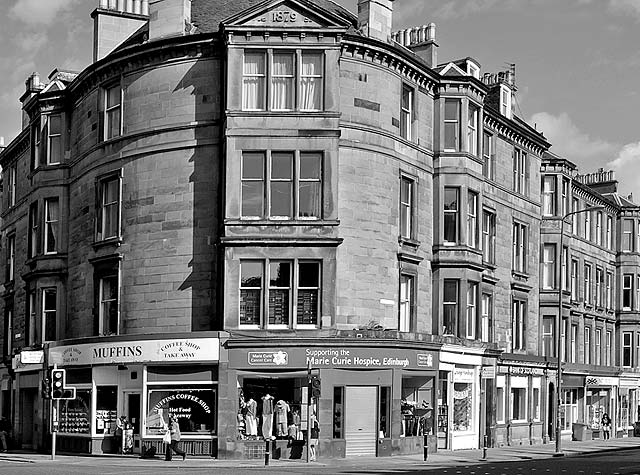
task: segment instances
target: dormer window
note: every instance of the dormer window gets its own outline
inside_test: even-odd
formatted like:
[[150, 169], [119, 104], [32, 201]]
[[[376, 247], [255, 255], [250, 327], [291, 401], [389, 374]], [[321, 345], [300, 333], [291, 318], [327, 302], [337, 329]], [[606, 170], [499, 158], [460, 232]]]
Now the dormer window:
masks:
[[467, 73], [471, 76], [478, 79], [480, 78], [480, 70], [479, 66], [474, 63], [470, 61], [467, 61]]
[[503, 116], [507, 117], [507, 118], [511, 119], [512, 117], [511, 91], [509, 87], [505, 85], [500, 85], [500, 110]]
[[323, 81], [324, 75], [323, 52], [299, 52], [276, 50], [268, 51], [247, 51], [244, 56], [243, 75], [242, 109], [249, 111], [285, 111], [301, 110], [306, 111], [318, 111], [323, 109]]

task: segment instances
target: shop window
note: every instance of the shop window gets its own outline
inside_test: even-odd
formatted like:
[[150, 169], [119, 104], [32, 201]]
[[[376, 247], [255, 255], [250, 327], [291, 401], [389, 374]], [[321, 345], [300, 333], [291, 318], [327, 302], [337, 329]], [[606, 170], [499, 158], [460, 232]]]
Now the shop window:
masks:
[[380, 396], [379, 413], [378, 417], [379, 421], [379, 435], [385, 438], [391, 437], [391, 433], [390, 429], [391, 425], [391, 406], [392, 402], [391, 397], [391, 387], [380, 387]]
[[51, 288], [46, 288], [42, 289], [42, 335], [44, 336], [43, 341], [55, 341], [57, 338], [57, 289], [53, 287]]
[[[269, 103], [269, 110], [276, 111], [304, 110], [309, 111], [323, 110], [324, 68], [323, 52], [301, 52], [275, 51], [271, 52], [261, 51], [246, 51], [244, 55], [242, 110], [266, 110]], [[265, 86], [269, 83], [269, 89]]]
[[414, 89], [407, 85], [403, 84], [402, 87], [402, 91], [400, 115], [400, 136], [408, 140], [412, 140], [413, 107], [414, 97]]
[[59, 241], [59, 202], [58, 198], [48, 198], [44, 200], [44, 248], [45, 254], [54, 254], [58, 251]]
[[[241, 387], [239, 396], [241, 409], [240, 418], [244, 419], [244, 428], [240, 427], [240, 439], [272, 438], [292, 440], [304, 440], [303, 423], [305, 428], [308, 414], [307, 409], [308, 380], [306, 376], [295, 378], [288, 377], [258, 378], [245, 378], [239, 381]], [[312, 412], [318, 413], [314, 406]]]
[[401, 398], [401, 412], [402, 414], [401, 437], [419, 436], [433, 434], [434, 415], [433, 411], [434, 403], [434, 378], [425, 376], [402, 377]]
[[609, 392], [606, 390], [599, 390], [587, 390], [586, 393], [587, 417], [585, 422], [594, 430], [599, 430], [600, 428], [602, 416], [606, 413], [609, 414]]
[[446, 245], [454, 245], [458, 243], [459, 239], [459, 225], [460, 221], [459, 214], [459, 188], [445, 187], [444, 192], [444, 243]]
[[333, 439], [340, 439], [344, 438], [344, 386], [335, 386], [333, 393]]
[[[91, 402], [91, 389], [80, 389], [76, 388], [76, 398], [72, 400], [63, 400], [60, 402], [59, 417], [59, 430], [61, 433], [76, 434], [90, 434]], [[104, 434], [104, 424], [103, 429]]]
[[104, 139], [107, 140], [122, 135], [122, 113], [121, 109], [123, 90], [119, 84], [105, 87], [103, 91], [104, 97]]
[[319, 312], [321, 288], [320, 263], [311, 261], [289, 261], [271, 260], [267, 261], [245, 260], [240, 263], [240, 326], [288, 328], [294, 325], [298, 327], [317, 327], [319, 323]]
[[496, 422], [499, 424], [503, 424], [506, 422], [505, 419], [505, 376], [498, 376], [496, 384], [497, 384], [496, 391]]
[[96, 230], [96, 241], [102, 241], [119, 237], [120, 233], [121, 199], [121, 179], [119, 174], [104, 177], [98, 180], [96, 187], [98, 198], [97, 196]]
[[178, 419], [181, 434], [216, 434], [216, 421], [217, 407], [216, 388], [210, 385], [190, 385], [186, 384], [179, 387], [171, 385], [157, 385], [149, 386], [147, 390], [147, 402], [145, 436], [161, 435], [164, 431], [165, 424], [168, 424], [170, 415], [175, 415]]
[[473, 430], [473, 385], [470, 383], [464, 383], [454, 382], [453, 401], [453, 430], [462, 432]]
[[527, 392], [526, 388], [515, 388], [511, 387], [511, 419], [514, 421], [525, 421], [527, 417], [527, 408], [526, 404], [527, 400]]
[[572, 430], [572, 423], [579, 422], [578, 417], [579, 410], [578, 409], [579, 398], [578, 389], [564, 389], [561, 398], [561, 402], [559, 424], [562, 430]]
[[117, 393], [118, 395], [118, 386], [97, 386], [96, 391], [96, 413], [95, 430], [96, 434], [115, 435], [118, 403]]
[[244, 152], [242, 156], [241, 195], [241, 218], [258, 219], [321, 219], [323, 156], [321, 152]]
[[541, 396], [540, 379], [534, 378], [533, 382], [532, 395], [532, 416], [534, 421], [541, 421]]

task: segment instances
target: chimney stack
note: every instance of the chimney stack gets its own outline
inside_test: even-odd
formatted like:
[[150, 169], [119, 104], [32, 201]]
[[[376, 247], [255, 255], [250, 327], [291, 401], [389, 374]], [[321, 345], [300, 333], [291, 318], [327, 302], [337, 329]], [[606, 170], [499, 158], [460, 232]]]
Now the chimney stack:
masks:
[[93, 61], [95, 62], [107, 56], [148, 21], [149, 0], [99, 0], [99, 7], [90, 14], [94, 20], [94, 38]]
[[358, 0], [358, 29], [364, 34], [370, 37], [378, 39], [387, 43], [391, 36], [393, 5], [393, 0]]
[[191, 20], [191, 0], [149, 0], [149, 40], [172, 36], [178, 36], [190, 34], [192, 29]]
[[436, 25], [433, 23], [430, 24], [398, 31], [391, 34], [392, 40], [414, 52], [419, 57], [426, 62], [429, 67], [433, 67], [437, 66], [437, 51], [438, 45], [436, 42]]

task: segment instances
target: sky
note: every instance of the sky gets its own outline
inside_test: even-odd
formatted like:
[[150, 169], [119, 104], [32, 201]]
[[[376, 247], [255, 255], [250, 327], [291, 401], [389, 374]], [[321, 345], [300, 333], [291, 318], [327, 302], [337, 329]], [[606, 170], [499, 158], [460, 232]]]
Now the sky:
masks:
[[[635, 193], [636, 201], [640, 204], [640, 128], [636, 119], [640, 96], [640, 0], [395, 0], [393, 30], [433, 23], [437, 26], [438, 58], [439, 63], [471, 56], [481, 64], [483, 72], [494, 72], [507, 69], [509, 63], [516, 63], [517, 114], [541, 131], [553, 145], [551, 151], [576, 163], [581, 174], [602, 169], [615, 170], [623, 194]], [[98, 4], [98, 0], [0, 0], [6, 7], [0, 19], [0, 75], [5, 85], [0, 92], [0, 134], [7, 144], [18, 134], [21, 125], [19, 98], [24, 91], [24, 80], [36, 70], [44, 80], [56, 68], [80, 71], [90, 63], [92, 52], [92, 21], [90, 14]], [[334, 0], [356, 14], [358, 0]]]

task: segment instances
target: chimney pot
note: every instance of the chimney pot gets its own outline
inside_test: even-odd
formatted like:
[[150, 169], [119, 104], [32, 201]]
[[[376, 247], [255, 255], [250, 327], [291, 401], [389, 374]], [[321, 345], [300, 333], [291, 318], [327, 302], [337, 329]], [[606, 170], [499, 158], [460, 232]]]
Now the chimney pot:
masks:
[[149, 0], [142, 0], [141, 7], [141, 14], [147, 16], [149, 15]]
[[366, 35], [373, 38], [386, 42], [388, 42], [391, 36], [393, 5], [393, 0], [358, 0], [358, 29]]
[[108, 9], [108, 0], [100, 0], [99, 4], [99, 8], [104, 9]]
[[436, 27], [435, 23], [431, 22], [427, 27], [427, 41], [435, 41], [436, 39]]
[[5, 146], [5, 138], [2, 136], [0, 136], [0, 148], [4, 148]]

